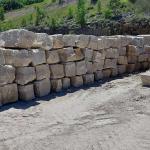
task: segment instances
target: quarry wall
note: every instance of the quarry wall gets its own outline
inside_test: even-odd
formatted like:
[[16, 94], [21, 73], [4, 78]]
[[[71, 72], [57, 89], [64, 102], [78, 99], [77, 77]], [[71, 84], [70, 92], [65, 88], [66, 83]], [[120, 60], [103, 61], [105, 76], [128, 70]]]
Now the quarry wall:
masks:
[[104, 36], [98, 37], [91, 35], [63, 35], [59, 34], [55, 35], [48, 35], [45, 33], [36, 33], [22, 29], [16, 29], [0, 33], [0, 105], [18, 101], [19, 100], [24, 100], [26, 101], [45, 96], [53, 92], [58, 92], [63, 89], [67, 89], [70, 87], [79, 87], [83, 85], [91, 84], [95, 81], [117, 76], [125, 73], [129, 73], [150, 68], [150, 35], [128, 36], [119, 35], [113, 36]]

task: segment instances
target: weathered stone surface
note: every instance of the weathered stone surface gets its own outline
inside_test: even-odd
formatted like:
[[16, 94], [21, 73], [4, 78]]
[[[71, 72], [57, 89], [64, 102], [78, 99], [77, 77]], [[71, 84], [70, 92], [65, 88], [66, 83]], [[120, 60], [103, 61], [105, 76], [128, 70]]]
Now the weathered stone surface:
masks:
[[73, 76], [75, 77], [71, 77], [71, 85], [74, 87], [79, 87], [83, 85], [83, 80], [82, 76]]
[[48, 95], [50, 93], [51, 87], [50, 80], [49, 79], [45, 79], [43, 80], [34, 82], [34, 87], [35, 95], [38, 97], [40, 97]]
[[118, 74], [118, 68], [112, 68], [112, 71], [111, 76], [116, 77]]
[[86, 64], [85, 60], [83, 61], [76, 62], [76, 75], [81, 75], [86, 74], [87, 70], [86, 68]]
[[139, 62], [135, 64], [135, 71], [137, 71], [141, 70], [142, 67], [141, 62], [140, 64]]
[[117, 66], [118, 70], [118, 74], [124, 74], [126, 71], [126, 65], [119, 65]]
[[119, 57], [119, 53], [118, 49], [110, 48], [109, 50], [108, 48], [105, 52], [105, 57], [108, 58], [114, 59]]
[[56, 92], [60, 92], [62, 89], [62, 80], [61, 79], [57, 79], [55, 80], [51, 80], [51, 84], [52, 90]]
[[103, 74], [102, 71], [97, 71], [93, 74], [95, 75], [95, 79], [96, 81], [102, 79], [103, 78]]
[[145, 45], [144, 48], [144, 52], [150, 54], [150, 43], [149, 45]]
[[86, 63], [87, 73], [90, 74], [94, 72], [93, 63], [88, 61]]
[[127, 57], [128, 62], [129, 64], [133, 64], [137, 63], [138, 59], [138, 57], [133, 55], [131, 55]]
[[34, 88], [33, 84], [27, 84], [29, 85], [25, 85], [21, 86], [23, 85], [18, 86], [19, 98], [21, 100], [27, 101], [31, 100], [35, 98], [34, 89]]
[[117, 68], [117, 59], [105, 59], [104, 67], [105, 69], [108, 68]]
[[145, 51], [144, 50], [143, 48], [140, 48], [136, 46], [132, 45], [128, 45], [127, 48], [127, 55], [129, 56], [130, 55], [137, 56]]
[[93, 57], [93, 50], [88, 48], [84, 48], [86, 49], [82, 49], [82, 51], [84, 55], [86, 61], [92, 61]]
[[127, 67], [127, 72], [130, 73], [134, 72], [135, 70], [135, 64], [128, 64]]
[[0, 63], [1, 61], [0, 65], [1, 64], [13, 65], [14, 67], [27, 66], [31, 63], [32, 60], [30, 55], [28, 51], [29, 50], [18, 50], [8, 49], [0, 48]]
[[69, 48], [65, 48], [59, 51], [60, 57], [61, 62], [68, 62], [82, 60], [84, 57], [82, 53], [80, 48], [74, 49], [72, 48], [74, 47], [67, 47]]
[[144, 38], [142, 37], [138, 37], [134, 36], [136, 37], [132, 37], [132, 39], [130, 43], [132, 45], [138, 46], [139, 47], [143, 47], [144, 45]]
[[142, 70], [150, 69], [149, 68], [149, 63], [147, 62], [142, 62], [141, 65]]
[[100, 62], [105, 59], [105, 53], [101, 53], [97, 51], [94, 51], [93, 56], [93, 61], [96, 62]]
[[98, 37], [97, 42], [97, 49], [100, 50], [104, 49], [105, 48], [105, 44], [103, 38], [102, 37]]
[[98, 38], [96, 36], [90, 35], [89, 40], [88, 48], [95, 50], [98, 50]]
[[68, 89], [70, 86], [70, 78], [64, 78], [62, 79], [63, 89]]
[[75, 47], [79, 37], [79, 35], [64, 35], [63, 38], [64, 46], [66, 47], [70, 47], [68, 46], [72, 47]]
[[20, 67], [16, 69], [16, 83], [22, 85], [24, 85], [36, 79], [36, 77], [35, 68], [33, 67]]
[[150, 71], [146, 71], [148, 72], [143, 73], [140, 75], [141, 77], [142, 82], [143, 86], [150, 86]]
[[94, 82], [94, 74], [86, 74], [84, 75], [83, 76], [83, 80], [84, 84], [90, 84]]
[[33, 49], [28, 53], [30, 53], [32, 60], [32, 65], [34, 66], [39, 65], [45, 63], [46, 63], [46, 57], [45, 59], [46, 55], [45, 57], [45, 51], [38, 49]]
[[76, 46], [80, 48], [87, 48], [89, 44], [90, 38], [90, 36], [88, 35], [79, 35], [78, 40], [76, 43]]
[[101, 60], [101, 62], [94, 62], [93, 65], [93, 72], [97, 72], [96, 71], [104, 69], [104, 60]]
[[64, 76], [64, 66], [61, 64], [54, 64], [56, 65], [52, 65], [48, 66], [50, 67], [51, 77], [51, 79], [57, 79], [65, 77]]
[[49, 65], [47, 64], [42, 64], [44, 65], [39, 65], [35, 67], [36, 73], [36, 79], [39, 80], [45, 79], [48, 78], [46, 79], [50, 78], [50, 72]]
[[120, 48], [121, 46], [121, 39], [120, 38], [112, 37], [107, 37], [107, 41], [106, 39], [108, 46], [109, 44], [109, 48]]
[[0, 65], [0, 86], [10, 83], [12, 83], [15, 79], [15, 68], [9, 65]]
[[18, 100], [18, 91], [17, 84], [7, 84], [9, 85], [5, 85], [1, 87], [0, 88], [0, 103], [1, 105], [4, 104], [15, 102]]
[[69, 62], [65, 64], [64, 63], [65, 76], [67, 77], [71, 77], [76, 75], [76, 66], [75, 62]]
[[144, 38], [144, 45], [150, 45], [150, 35], [140, 35], [138, 36]]
[[49, 64], [55, 64], [60, 62], [60, 60], [59, 55], [57, 50], [52, 50], [54, 51], [46, 51], [46, 62]]
[[126, 56], [119, 56], [118, 60], [117, 61], [118, 64], [121, 65], [127, 65], [128, 64], [128, 60]]
[[139, 62], [146, 62], [148, 59], [148, 54], [141, 54], [140, 56], [139, 54], [138, 61]]
[[118, 49], [119, 55], [122, 56], [126, 56], [127, 51], [126, 47], [122, 47]]
[[110, 69], [104, 69], [103, 71], [102, 69], [103, 77], [104, 78], [109, 78], [111, 76], [112, 70]]
[[49, 34], [43, 33], [36, 33], [36, 38], [34, 42], [32, 47], [36, 48], [40, 48], [45, 50], [49, 50], [53, 48], [53, 40], [52, 36], [47, 35]]
[[57, 35], [52, 35], [53, 41], [53, 47], [54, 49], [63, 48], [64, 47], [63, 36], [62, 34], [55, 34]]
[[28, 31], [24, 29], [12, 29], [14, 30], [10, 30], [3, 32], [0, 33], [0, 47], [11, 48], [30, 48], [32, 47], [34, 42], [36, 38], [36, 34], [30, 31]]

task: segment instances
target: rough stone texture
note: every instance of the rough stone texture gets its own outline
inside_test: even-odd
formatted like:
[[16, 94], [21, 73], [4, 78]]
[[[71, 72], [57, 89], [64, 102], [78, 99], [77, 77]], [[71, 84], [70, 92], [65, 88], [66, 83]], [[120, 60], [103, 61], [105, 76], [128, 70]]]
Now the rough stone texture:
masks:
[[105, 46], [103, 38], [98, 37], [97, 42], [97, 49], [100, 50], [104, 49], [105, 47]]
[[75, 77], [71, 77], [71, 85], [74, 87], [81, 87], [83, 84], [83, 80], [82, 76], [73, 76]]
[[141, 65], [142, 70], [145, 70], [150, 68], [149, 63], [147, 62], [142, 62]]
[[63, 89], [68, 89], [70, 86], [70, 78], [64, 78], [62, 79]]
[[96, 82], [97, 80], [101, 80], [103, 78], [103, 74], [102, 71], [97, 71], [94, 73]]
[[19, 98], [21, 100], [27, 101], [31, 100], [35, 98], [34, 89], [34, 88], [33, 84], [27, 84], [29, 85], [25, 85], [21, 86], [23, 85], [18, 86]]
[[78, 49], [73, 49], [73, 47], [67, 47], [69, 48], [65, 48], [59, 51], [60, 57], [61, 62], [68, 62], [82, 60], [84, 56], [83, 55], [81, 51], [81, 49], [77, 48]]
[[107, 41], [106, 39], [108, 45], [109, 45], [110, 48], [120, 48], [121, 46], [121, 42], [120, 38], [112, 37], [107, 37]]
[[67, 77], [71, 77], [76, 75], [76, 66], [75, 62], [69, 62], [65, 64], [64, 63], [65, 76]]
[[54, 64], [56, 65], [52, 65], [48, 66], [50, 67], [51, 77], [51, 79], [57, 79], [65, 77], [64, 76], [64, 66], [61, 64]]
[[83, 75], [83, 80], [84, 84], [90, 84], [94, 82], [94, 74], [85, 74], [87, 75]]
[[45, 79], [43, 80], [34, 82], [34, 87], [35, 95], [38, 97], [40, 97], [48, 95], [50, 93], [51, 87], [50, 80], [49, 79]]
[[98, 63], [96, 62], [93, 63], [93, 72], [97, 72], [95, 71], [104, 69], [104, 60], [100, 60], [102, 61]]
[[118, 74], [124, 74], [126, 71], [126, 65], [119, 65], [117, 66], [118, 70]]
[[140, 35], [138, 36], [144, 38], [144, 45], [150, 45], [150, 35]]
[[132, 45], [128, 45], [127, 48], [127, 55], [130, 56], [130, 55], [137, 56], [140, 54], [141, 49], [136, 46]]
[[0, 65], [0, 86], [10, 83], [12, 83], [15, 79], [15, 68], [9, 65]]
[[55, 64], [60, 62], [60, 60], [59, 55], [57, 50], [52, 50], [54, 51], [46, 51], [46, 62], [49, 64]]
[[117, 68], [117, 59], [105, 59], [104, 68]]
[[93, 50], [88, 48], [84, 48], [86, 49], [82, 49], [82, 51], [84, 55], [86, 61], [92, 61], [93, 57]]
[[88, 48], [95, 50], [98, 50], [98, 38], [96, 36], [90, 35], [89, 40]]
[[39, 48], [41, 48], [45, 50], [49, 50], [53, 48], [53, 40], [52, 36], [50, 36], [45, 33], [36, 33], [36, 38], [34, 42], [32, 47]]
[[11, 48], [30, 48], [32, 47], [34, 42], [36, 38], [36, 34], [30, 31], [28, 31], [24, 29], [12, 29], [14, 30], [10, 30], [3, 32], [0, 33], [0, 47]]
[[86, 35], [79, 35], [78, 40], [76, 43], [76, 46], [80, 48], [87, 48], [89, 44], [90, 38], [90, 36]]
[[81, 75], [86, 74], [87, 71], [86, 66], [86, 62], [84, 61], [78, 61], [80, 62], [76, 62], [76, 75]]
[[57, 35], [52, 35], [53, 41], [53, 47], [54, 49], [63, 48], [64, 47], [63, 36], [62, 34], [55, 34]]
[[138, 57], [133, 55], [131, 55], [127, 57], [129, 65], [130, 64], [134, 64], [138, 61]]
[[21, 50], [17, 50], [9, 49], [0, 48], [0, 63], [1, 61], [0, 65], [1, 64], [13, 65], [14, 67], [27, 66], [31, 63], [32, 60], [30, 55], [28, 51], [29, 50], [23, 50], [25, 49]]
[[140, 56], [139, 54], [138, 61], [139, 62], [146, 62], [148, 58], [148, 54], [141, 54]]
[[30, 53], [32, 60], [32, 65], [34, 66], [39, 65], [45, 63], [46, 63], [45, 52], [45, 51], [38, 49], [32, 49], [30, 52]]
[[144, 48], [145, 53], [146, 53], [150, 54], [150, 45], [145, 45]]
[[76, 44], [78, 40], [79, 36], [77, 35], [64, 35], [63, 38], [64, 46], [67, 47], [72, 46], [76, 46]]
[[112, 68], [112, 73], [110, 74], [114, 77], [116, 77], [118, 74], [118, 68]]
[[135, 64], [128, 64], [127, 67], [127, 72], [130, 73], [134, 72], [135, 70]]
[[47, 64], [42, 64], [44, 65], [39, 65], [35, 67], [36, 73], [36, 79], [39, 80], [45, 79], [48, 78], [46, 79], [50, 78], [50, 72], [49, 65]]
[[139, 47], [143, 47], [144, 45], [144, 38], [142, 37], [132, 37], [132, 39], [130, 43], [131, 45], [135, 45]]
[[128, 64], [128, 60], [126, 56], [119, 56], [118, 60], [117, 61], [118, 64], [121, 65], [127, 65]]
[[119, 53], [118, 49], [110, 48], [111, 49], [107, 49], [105, 52], [105, 57], [110, 59], [114, 59], [119, 57]]
[[148, 71], [140, 75], [141, 77], [142, 82], [143, 86], [150, 86], [150, 71]]
[[9, 103], [16, 102], [18, 99], [18, 93], [17, 84], [7, 84], [9, 85], [0, 86], [0, 105], [6, 104]]
[[100, 61], [105, 59], [105, 54], [103, 53], [97, 52], [99, 51], [94, 51], [93, 57], [93, 61], [96, 62], [102, 62]]
[[111, 76], [112, 70], [110, 69], [106, 69], [102, 70], [102, 71], [104, 79], [105, 78], [109, 78]]
[[22, 85], [24, 85], [36, 79], [36, 77], [35, 68], [33, 67], [20, 67], [16, 69], [16, 83]]
[[118, 49], [119, 55], [122, 56], [126, 56], [126, 53], [127, 51], [126, 47], [122, 47]]
[[89, 74], [94, 72], [93, 62], [92, 64], [92, 62], [88, 62], [87, 60], [86, 65], [88, 75]]
[[51, 87], [54, 92], [60, 92], [62, 89], [62, 80], [60, 79], [54, 79], [56, 80], [51, 80]]

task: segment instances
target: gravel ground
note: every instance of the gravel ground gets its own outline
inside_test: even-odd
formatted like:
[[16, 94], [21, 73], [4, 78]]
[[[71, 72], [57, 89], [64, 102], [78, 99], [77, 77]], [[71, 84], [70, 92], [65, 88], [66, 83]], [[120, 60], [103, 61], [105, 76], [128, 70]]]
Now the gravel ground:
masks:
[[4, 106], [0, 110], [0, 150], [150, 150], [150, 88], [141, 86], [141, 82], [138, 74], [116, 79], [102, 83], [97, 83], [89, 87], [84, 87], [79, 90], [73, 89], [67, 91], [67, 93], [62, 92], [58, 94], [54, 94], [49, 97], [46, 97], [40, 100], [28, 102], [20, 102]]

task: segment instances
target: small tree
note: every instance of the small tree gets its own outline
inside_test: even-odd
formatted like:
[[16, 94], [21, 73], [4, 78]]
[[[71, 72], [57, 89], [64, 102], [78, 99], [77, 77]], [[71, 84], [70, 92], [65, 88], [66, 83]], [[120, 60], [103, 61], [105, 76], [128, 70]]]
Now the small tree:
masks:
[[72, 19], [73, 17], [73, 11], [71, 7], [69, 7], [68, 12], [68, 19]]
[[97, 5], [97, 9], [98, 13], [101, 13], [101, 0], [98, 0]]
[[2, 22], [5, 18], [4, 13], [4, 8], [2, 7], [0, 7], [0, 19]]

